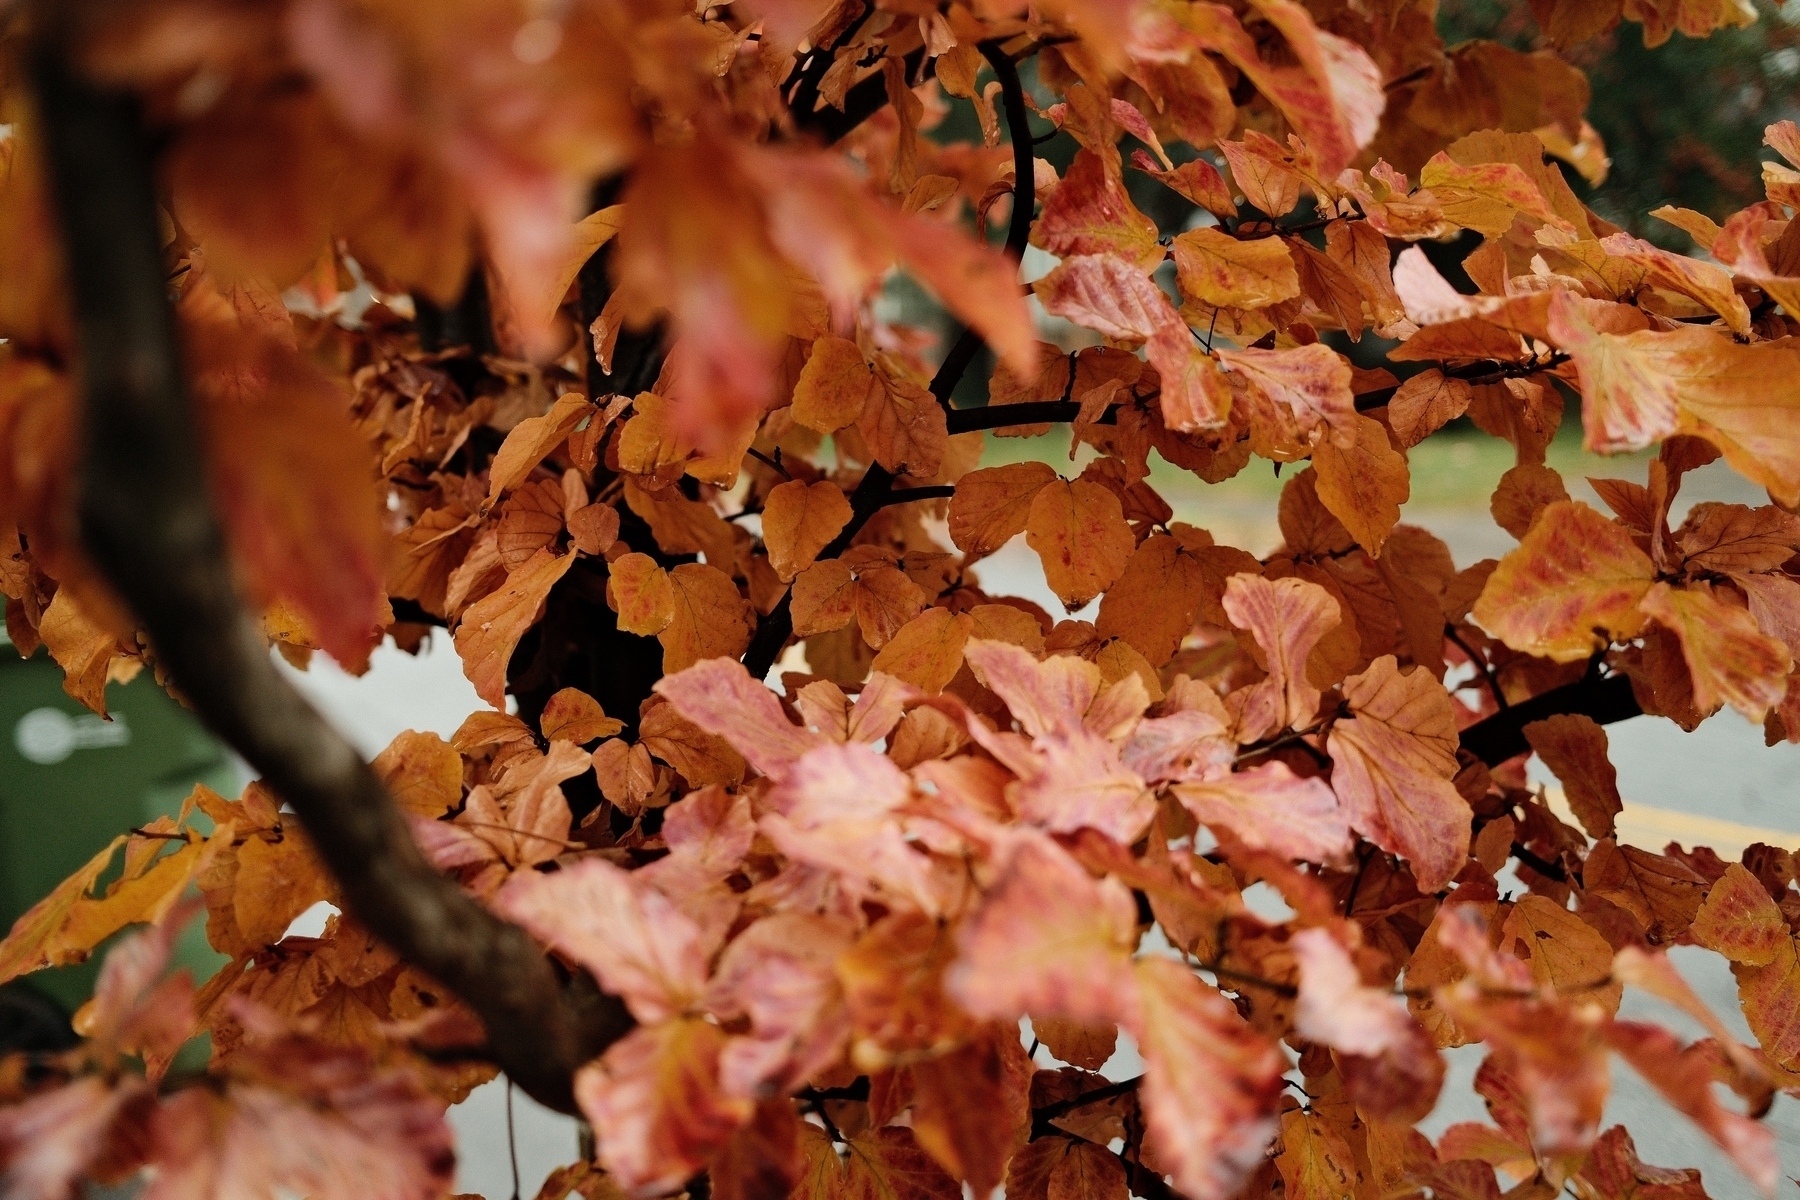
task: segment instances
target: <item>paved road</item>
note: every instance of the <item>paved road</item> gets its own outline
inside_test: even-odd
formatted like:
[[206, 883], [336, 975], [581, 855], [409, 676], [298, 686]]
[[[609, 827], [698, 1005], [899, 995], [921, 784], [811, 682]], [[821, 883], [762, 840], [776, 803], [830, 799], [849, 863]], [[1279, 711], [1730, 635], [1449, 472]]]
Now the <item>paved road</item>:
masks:
[[[1727, 712], [1686, 736], [1668, 722], [1642, 717], [1608, 729], [1623, 793], [1634, 804], [1800, 834], [1800, 746], [1763, 747], [1761, 732]], [[290, 673], [364, 753], [372, 755], [405, 728], [431, 729], [448, 736], [479, 703], [441, 634], [428, 653], [415, 659], [387, 648], [377, 653], [372, 670], [355, 680], [321, 659], [308, 674]], [[1707, 1189], [1716, 1200], [1750, 1200], [1756, 1193], [1688, 1123], [1668, 1109], [1626, 1068], [1618, 1067], [1606, 1119], [1629, 1126], [1646, 1161], [1665, 1166], [1701, 1166]], [[451, 1112], [464, 1148], [457, 1187], [496, 1199], [512, 1194], [502, 1086], [494, 1083]], [[547, 1171], [575, 1157], [573, 1123], [541, 1109], [520, 1095], [514, 1103], [523, 1193], [529, 1198]], [[1514, 543], [1481, 512], [1462, 509], [1408, 513], [1408, 519], [1433, 529], [1449, 542], [1459, 565], [1505, 553]], [[1178, 516], [1213, 529], [1220, 539], [1264, 553], [1278, 540], [1269, 506], [1210, 502], [1203, 513], [1192, 500], [1177, 504]], [[984, 564], [981, 573], [990, 592], [1024, 595], [1059, 613], [1033, 557], [1020, 540]], [[1747, 1040], [1730, 973], [1716, 956], [1677, 948], [1676, 958], [1708, 1002]], [[1468, 1085], [1481, 1057], [1477, 1047], [1452, 1053], [1451, 1079], [1427, 1129], [1437, 1132], [1453, 1122], [1485, 1118]], [[1784, 1175], [1800, 1177], [1800, 1102], [1781, 1098], [1768, 1119], [1782, 1145]], [[1684, 499], [1759, 500], [1740, 479], [1711, 467], [1690, 484]], [[1627, 994], [1625, 1015], [1662, 1021], [1688, 1036], [1701, 1036], [1692, 1022], [1657, 1002]], [[1118, 1078], [1136, 1073], [1136, 1056], [1126, 1048], [1107, 1069]], [[1571, 480], [1571, 491], [1592, 497], [1585, 485]]]

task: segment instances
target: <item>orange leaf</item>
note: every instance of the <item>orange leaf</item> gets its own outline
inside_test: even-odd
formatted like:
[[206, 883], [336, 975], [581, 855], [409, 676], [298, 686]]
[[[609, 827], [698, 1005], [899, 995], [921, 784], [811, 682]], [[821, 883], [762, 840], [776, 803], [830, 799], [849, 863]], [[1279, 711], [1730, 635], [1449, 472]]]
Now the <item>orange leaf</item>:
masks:
[[624, 727], [621, 721], [607, 716], [597, 700], [576, 688], [568, 687], [555, 692], [546, 703], [538, 721], [542, 734], [548, 740], [567, 740], [580, 745], [618, 734]]
[[1352, 844], [1348, 816], [1329, 787], [1317, 778], [1298, 778], [1283, 762], [1269, 762], [1204, 783], [1177, 783], [1170, 791], [1200, 823], [1223, 829], [1250, 848], [1270, 851], [1283, 858], [1343, 866], [1349, 863]]
[[1650, 588], [1654, 568], [1623, 528], [1579, 501], [1567, 501], [1546, 507], [1516, 549], [1507, 555], [1492, 573], [1470, 612], [1476, 621], [1513, 649], [1563, 662], [1579, 661], [1594, 654], [1598, 639], [1628, 638], [1643, 627], [1644, 617], [1637, 605]]
[[1216, 307], [1260, 308], [1299, 296], [1300, 284], [1291, 255], [1280, 238], [1238, 239], [1218, 228], [1202, 227], [1176, 236], [1172, 245], [1182, 297]]
[[454, 640], [466, 674], [480, 697], [496, 709], [504, 708], [507, 664], [519, 640], [536, 620], [549, 594], [576, 559], [574, 550], [558, 558], [546, 550], [541, 550], [508, 576], [505, 584], [468, 608], [457, 628]]
[[1032, 286], [1046, 311], [1113, 339], [1141, 343], [1162, 327], [1180, 320], [1168, 298], [1143, 272], [1127, 261], [1108, 254], [1069, 257]]
[[641, 636], [655, 636], [668, 627], [674, 616], [674, 596], [668, 573], [649, 555], [632, 551], [609, 563], [608, 593], [618, 612], [618, 629]]
[[808, 567], [852, 517], [851, 506], [838, 486], [825, 480], [811, 485], [795, 480], [778, 485], [767, 495], [763, 516], [763, 538], [769, 552], [770, 562], [782, 582], [789, 582], [802, 570]]
[[1754, 967], [1767, 967], [1791, 949], [1792, 935], [1782, 914], [1762, 884], [1743, 866], [1734, 862], [1713, 886], [1698, 911], [1690, 931], [1694, 941], [1736, 963]]
[[406, 811], [433, 820], [443, 816], [462, 799], [463, 763], [455, 748], [433, 733], [408, 730], [398, 735], [374, 760], [371, 766], [397, 804]]
[[823, 337], [813, 343], [810, 356], [802, 369], [793, 394], [793, 419], [803, 426], [821, 433], [833, 433], [857, 420], [862, 414], [873, 389], [878, 385], [855, 343], [841, 338]]
[[1597, 840], [1613, 836], [1615, 816], [1623, 809], [1617, 785], [1616, 772], [1608, 757], [1608, 741], [1603, 728], [1584, 714], [1559, 714], [1523, 726], [1523, 733], [1533, 749], [1564, 786], [1569, 804], [1589, 836]]
[[1215, 351], [1226, 370], [1239, 377], [1252, 404], [1249, 414], [1254, 446], [1260, 452], [1286, 459], [1304, 456], [1316, 432], [1342, 445], [1354, 445], [1356, 430], [1351, 371], [1346, 359], [1321, 343], [1292, 349], [1274, 350], [1248, 349]]
[[490, 506], [505, 492], [523, 482], [530, 472], [571, 433], [584, 417], [597, 410], [587, 398], [577, 393], [568, 393], [559, 397], [545, 414], [523, 419], [509, 431], [490, 464], [487, 502]]
[[1116, 582], [1137, 545], [1117, 496], [1104, 486], [1082, 480], [1071, 482], [1057, 480], [1044, 485], [1032, 499], [1026, 525], [1028, 544], [1040, 557], [1048, 584], [1069, 612], [1081, 608]]
[[1725, 702], [1753, 721], [1761, 721], [1768, 709], [1780, 703], [1786, 692], [1786, 678], [1793, 660], [1785, 644], [1763, 634], [1747, 610], [1717, 599], [1708, 585], [1699, 582], [1679, 589], [1657, 582], [1640, 602], [1641, 611], [1677, 635], [1692, 680], [1693, 704], [1700, 713], [1710, 713]]
[[658, 635], [664, 649], [663, 668], [665, 674], [675, 673], [705, 658], [737, 658], [747, 648], [756, 626], [755, 614], [731, 578], [717, 568], [706, 564], [684, 563], [669, 572], [673, 609], [672, 621]]
[[1400, 517], [1401, 507], [1410, 496], [1410, 477], [1406, 456], [1392, 448], [1385, 428], [1373, 419], [1359, 414], [1354, 422], [1355, 444], [1343, 448], [1329, 439], [1317, 446], [1313, 455], [1318, 497], [1372, 556], [1377, 557]]
[[1049, 465], [1039, 462], [1024, 462], [973, 471], [959, 480], [949, 506], [949, 530], [953, 543], [968, 555], [992, 554], [1013, 537], [1025, 531], [1032, 503], [1039, 491], [1058, 477]]

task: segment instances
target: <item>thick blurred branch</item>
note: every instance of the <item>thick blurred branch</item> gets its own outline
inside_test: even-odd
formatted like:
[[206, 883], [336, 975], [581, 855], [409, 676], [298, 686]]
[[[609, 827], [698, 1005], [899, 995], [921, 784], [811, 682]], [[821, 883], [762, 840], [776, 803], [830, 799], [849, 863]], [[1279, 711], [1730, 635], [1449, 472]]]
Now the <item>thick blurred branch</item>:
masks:
[[185, 383], [160, 246], [151, 145], [135, 96], [101, 89], [79, 75], [64, 50], [78, 39], [72, 13], [45, 3], [36, 14], [48, 29], [34, 49], [32, 71], [77, 321], [85, 433], [78, 481], [80, 534], [89, 556], [146, 630], [159, 664], [197, 713], [248, 761], [297, 813], [342, 889], [348, 909], [394, 950], [466, 1001], [485, 1023], [493, 1059], [527, 1092], [547, 1105], [572, 1112], [572, 1073], [631, 1027], [625, 1009], [582, 977], [570, 988], [527, 934], [490, 913], [423, 859], [399, 812], [368, 765], [273, 669], [265, 641], [237, 595], [221, 528], [210, 503], [197, 425]]

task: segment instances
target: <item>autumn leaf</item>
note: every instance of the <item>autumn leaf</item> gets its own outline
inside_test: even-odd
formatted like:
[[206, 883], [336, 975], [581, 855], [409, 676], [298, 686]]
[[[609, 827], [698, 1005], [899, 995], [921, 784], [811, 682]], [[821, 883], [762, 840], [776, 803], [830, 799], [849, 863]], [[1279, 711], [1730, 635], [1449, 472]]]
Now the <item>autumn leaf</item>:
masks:
[[584, 692], [574, 688], [564, 688], [553, 694], [547, 702], [539, 719], [539, 725], [544, 738], [554, 741], [560, 739], [582, 744], [615, 735], [623, 729], [623, 723], [606, 715], [598, 702]]
[[1654, 584], [1639, 603], [1641, 611], [1678, 636], [1692, 682], [1694, 707], [1707, 714], [1726, 702], [1753, 721], [1760, 721], [1769, 709], [1782, 701], [1792, 658], [1786, 646], [1762, 633], [1748, 611], [1717, 599], [1703, 583], [1676, 590], [1665, 583]]
[[1385, 990], [1365, 985], [1350, 954], [1324, 929], [1299, 930], [1291, 941], [1300, 970], [1299, 996], [1295, 1014], [1296, 1030], [1303, 1036], [1331, 1047], [1351, 1096], [1362, 1112], [1378, 1120], [1419, 1121], [1434, 1107], [1445, 1073], [1444, 1061], [1403, 1005]]
[[1400, 508], [1410, 496], [1410, 478], [1406, 457], [1391, 446], [1386, 429], [1372, 418], [1358, 415], [1355, 424], [1355, 443], [1347, 448], [1326, 439], [1313, 452], [1318, 497], [1373, 557], [1377, 557], [1400, 517]]
[[1177, 267], [1179, 286], [1183, 297], [1215, 307], [1259, 308], [1298, 296], [1301, 288], [1291, 255], [1280, 238], [1239, 239], [1217, 228], [1203, 227], [1178, 235], [1171, 244]]
[[1602, 727], [1585, 714], [1559, 714], [1525, 725], [1522, 732], [1534, 750], [1563, 785], [1571, 808], [1589, 836], [1598, 840], [1613, 836], [1614, 819], [1623, 807], [1617, 786], [1615, 769], [1608, 757], [1608, 740]]
[[538, 618], [538, 613], [555, 584], [562, 578], [577, 557], [573, 551], [559, 557], [541, 549], [507, 577], [506, 584], [469, 607], [455, 631], [455, 645], [463, 663], [464, 673], [482, 699], [498, 710], [504, 707], [507, 666], [519, 640]]
[[1277, 1048], [1253, 1031], [1227, 1000], [1199, 980], [1185, 965], [1160, 957], [1146, 957], [1135, 963], [1141, 1010], [1129, 1027], [1137, 1038], [1146, 1064], [1141, 1096], [1147, 1128], [1159, 1162], [1166, 1162], [1181, 1192], [1198, 1200], [1221, 1200], [1234, 1194], [1260, 1160], [1275, 1130], [1275, 1116], [1286, 1061]]
[[862, 414], [872, 391], [878, 385], [855, 343], [841, 338], [823, 337], [813, 343], [811, 355], [801, 372], [793, 394], [794, 419], [802, 425], [821, 433], [832, 433], [856, 421]]
[[1337, 602], [1319, 585], [1294, 577], [1272, 581], [1246, 573], [1231, 576], [1226, 582], [1222, 605], [1233, 624], [1250, 632], [1263, 652], [1267, 676], [1246, 694], [1239, 718], [1239, 740], [1255, 742], [1282, 728], [1304, 728], [1317, 713], [1322, 693], [1308, 680], [1307, 661], [1315, 646], [1341, 620]]
[[1026, 462], [974, 471], [960, 479], [949, 506], [949, 527], [953, 544], [968, 554], [981, 555], [993, 553], [1013, 537], [1025, 531], [1033, 500], [1039, 492], [1058, 477], [1046, 463]]
[[810, 485], [796, 480], [773, 487], [765, 501], [763, 519], [763, 537], [777, 575], [786, 583], [810, 564], [852, 517], [851, 507], [842, 490], [832, 483], [823, 481]]
[[1225, 830], [1252, 849], [1269, 850], [1285, 858], [1321, 863], [1347, 864], [1351, 846], [1348, 819], [1330, 788], [1316, 778], [1299, 778], [1282, 762], [1269, 762], [1246, 771], [1237, 772], [1206, 783], [1177, 783], [1170, 791], [1199, 822]]
[[1459, 741], [1454, 714], [1443, 686], [1420, 668], [1403, 675], [1392, 655], [1379, 657], [1368, 670], [1344, 681], [1344, 698], [1354, 716], [1333, 724], [1326, 746], [1333, 760], [1332, 786], [1345, 807], [1352, 825], [1378, 845], [1409, 860], [1421, 891], [1436, 892], [1458, 873], [1467, 857], [1472, 812], [1451, 781], [1457, 773], [1456, 751]]
[[370, 765], [398, 805], [406, 811], [431, 819], [439, 818], [454, 807], [462, 797], [463, 763], [455, 748], [434, 733], [409, 730], [397, 736], [374, 760]]
[[1046, 311], [1113, 339], [1141, 342], [1151, 337], [1157, 330], [1180, 319], [1165, 294], [1133, 264], [1109, 254], [1070, 256], [1032, 286]]
[[1224, 369], [1240, 377], [1253, 404], [1248, 414], [1256, 449], [1273, 457], [1290, 458], [1302, 456], [1316, 434], [1348, 447], [1356, 438], [1355, 412], [1349, 365], [1340, 355], [1320, 343], [1287, 350], [1216, 350]]
[[1644, 615], [1637, 606], [1650, 590], [1654, 568], [1624, 529], [1579, 501], [1565, 501], [1546, 507], [1516, 549], [1505, 556], [1491, 575], [1471, 611], [1474, 619], [1512, 648], [1563, 662], [1575, 662], [1591, 656], [1603, 641], [1630, 637], [1643, 627]]
[[1027, 543], [1042, 561], [1047, 583], [1069, 612], [1076, 611], [1113, 585], [1123, 571], [1136, 543], [1116, 495], [1102, 485], [1078, 479], [1072, 482], [1058, 480], [1046, 483], [1031, 499], [1026, 522]]
[[632, 874], [600, 859], [585, 859], [551, 875], [524, 870], [513, 875], [494, 900], [495, 908], [553, 947], [588, 968], [608, 991], [623, 998], [641, 1022], [662, 1021], [685, 1010], [703, 994], [707, 979], [707, 951], [699, 927], [658, 890], [635, 880]]
[[972, 915], [961, 924], [957, 937], [958, 957], [945, 976], [945, 988], [963, 1008], [978, 1016], [1008, 1019], [1031, 1013], [1095, 1024], [1117, 1023], [1137, 1007], [1137, 988], [1128, 963], [1137, 939], [1135, 904], [1124, 887], [1113, 879], [1096, 880], [1058, 845], [1040, 836], [1021, 840]]
[[629, 1194], [653, 1194], [672, 1190], [699, 1171], [753, 1111], [751, 1101], [722, 1095], [718, 1085], [718, 1057], [726, 1036], [717, 1026], [695, 1017], [677, 1017], [633, 1030], [575, 1075], [575, 1097], [604, 1145], [600, 1158]]

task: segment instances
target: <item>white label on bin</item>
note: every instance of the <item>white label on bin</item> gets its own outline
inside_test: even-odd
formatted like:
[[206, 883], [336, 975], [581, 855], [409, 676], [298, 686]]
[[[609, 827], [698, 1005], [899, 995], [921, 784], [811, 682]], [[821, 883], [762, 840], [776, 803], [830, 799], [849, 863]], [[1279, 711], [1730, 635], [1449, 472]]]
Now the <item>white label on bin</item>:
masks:
[[14, 744], [23, 758], [40, 765], [51, 765], [65, 761], [75, 750], [124, 746], [130, 743], [130, 730], [123, 713], [114, 714], [111, 722], [91, 713], [73, 716], [57, 708], [43, 707], [24, 714], [14, 728]]

